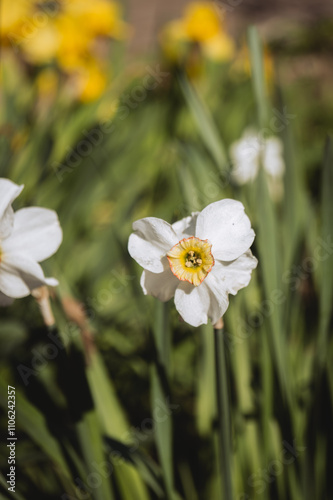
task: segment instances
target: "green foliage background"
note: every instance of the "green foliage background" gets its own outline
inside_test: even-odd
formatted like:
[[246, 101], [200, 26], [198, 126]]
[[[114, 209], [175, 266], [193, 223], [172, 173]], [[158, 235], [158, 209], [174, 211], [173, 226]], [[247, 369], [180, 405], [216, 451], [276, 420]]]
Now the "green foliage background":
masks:
[[[16, 386], [17, 430], [17, 493], [11, 497], [6, 488], [7, 449], [1, 449], [1, 498], [48, 499], [144, 500], [161, 498], [194, 500], [221, 498], [217, 457], [213, 325], [194, 329], [180, 322], [172, 303], [164, 305], [143, 295], [139, 284], [141, 269], [127, 254], [127, 242], [133, 220], [152, 215], [172, 222], [226, 196], [243, 201], [256, 233], [253, 251], [260, 262], [248, 287], [232, 298], [224, 319], [232, 428], [230, 461], [235, 499], [330, 499], [333, 493], [327, 473], [333, 468], [332, 418], [333, 414], [332, 330], [333, 256], [332, 235], [333, 199], [331, 191], [333, 179], [332, 142], [326, 137], [333, 104], [327, 85], [299, 79], [286, 86], [277, 78], [269, 94], [263, 83], [262, 48], [254, 28], [248, 34], [253, 78], [233, 79], [227, 66], [207, 64], [199, 80], [190, 82], [182, 69], [158, 66], [165, 73], [142, 101], [126, 100], [147, 77], [147, 62], [135, 66], [135, 78], [123, 72], [110, 92], [97, 103], [83, 106], [56, 101], [45, 111], [38, 104], [34, 82], [18, 72], [13, 60], [3, 64], [0, 175], [26, 185], [14, 208], [35, 205], [57, 210], [65, 238], [57, 254], [42, 265], [47, 275], [57, 276], [61, 284], [51, 297], [59, 331], [45, 329], [33, 297], [28, 297], [1, 311], [1, 429], [4, 437], [7, 431], [7, 385]], [[252, 184], [239, 188], [231, 181], [228, 148], [248, 124], [272, 133], [278, 116], [288, 116], [279, 133], [283, 141], [286, 166], [283, 200], [275, 204], [270, 197], [263, 169]], [[84, 315], [74, 316], [78, 301], [83, 304]], [[110, 114], [107, 122], [100, 119], [100, 109]], [[113, 114], [112, 103], [119, 99], [121, 104]], [[79, 493], [83, 482], [88, 492]], [[48, 343], [59, 348], [47, 351]], [[151, 60], [149, 68], [157, 69]]]

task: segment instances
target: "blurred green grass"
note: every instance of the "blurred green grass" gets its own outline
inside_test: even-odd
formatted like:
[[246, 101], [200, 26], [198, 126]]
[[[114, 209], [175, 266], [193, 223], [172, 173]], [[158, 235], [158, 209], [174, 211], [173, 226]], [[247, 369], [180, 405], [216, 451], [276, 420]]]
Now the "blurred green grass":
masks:
[[[78, 477], [88, 486], [87, 499], [219, 498], [215, 434], [216, 418], [211, 324], [194, 330], [179, 322], [172, 304], [168, 309], [170, 327], [166, 328], [156, 300], [143, 296], [139, 283], [141, 270], [130, 258], [126, 249], [132, 221], [145, 216], [160, 217], [171, 222], [222, 198], [231, 197], [243, 201], [257, 235], [253, 249], [260, 262], [248, 288], [232, 298], [225, 318], [232, 413], [232, 477], [237, 499], [330, 499], [333, 493], [327, 473], [332, 467], [333, 372], [329, 361], [332, 355], [332, 177], [332, 141], [325, 138], [332, 102], [323, 90], [316, 102], [312, 99], [320, 83], [297, 81], [286, 87], [282, 83], [270, 94], [263, 84], [261, 43], [254, 29], [249, 34], [253, 79], [232, 80], [226, 66], [210, 66], [204, 76], [193, 84], [179, 68], [169, 68], [158, 86], [133, 108], [126, 103], [126, 96], [143, 83], [147, 70], [127, 81], [124, 92], [116, 87], [99, 101], [82, 107], [56, 102], [44, 113], [37, 107], [33, 81], [18, 79], [16, 66], [5, 64], [2, 87], [0, 175], [26, 185], [14, 208], [34, 204], [56, 209], [64, 232], [64, 242], [56, 255], [42, 266], [60, 281], [53, 303], [60, 335], [67, 347], [53, 360], [32, 368], [33, 357], [50, 341], [31, 296], [1, 311], [1, 408], [6, 410], [6, 383], [17, 387], [18, 477], [17, 490], [25, 499], [79, 498]], [[263, 168], [254, 183], [240, 188], [231, 180], [228, 148], [247, 125], [270, 128], [277, 111], [283, 114], [284, 109], [294, 117], [281, 129], [286, 167], [283, 199], [275, 204], [270, 197]], [[121, 104], [108, 123], [110, 133], [100, 119], [100, 109], [110, 107], [110, 99]], [[69, 297], [82, 302], [87, 322], [78, 322]], [[16, 368], [19, 364], [35, 369], [26, 386]], [[153, 419], [157, 406], [167, 418], [161, 425]], [[1, 451], [1, 469], [6, 470], [6, 451]], [[97, 348], [90, 349], [86, 333], [92, 335]], [[3, 498], [11, 498], [2, 482], [0, 488]], [[0, 420], [6, 433], [6, 414]]]

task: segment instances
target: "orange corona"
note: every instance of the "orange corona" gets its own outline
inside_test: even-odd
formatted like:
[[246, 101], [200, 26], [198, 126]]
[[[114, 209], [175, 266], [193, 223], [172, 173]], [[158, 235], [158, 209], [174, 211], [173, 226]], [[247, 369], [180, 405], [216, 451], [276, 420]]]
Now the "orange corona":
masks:
[[181, 281], [186, 281], [196, 286], [200, 285], [214, 266], [214, 258], [211, 252], [212, 245], [206, 240], [202, 240], [196, 237], [184, 238], [171, 249], [167, 254], [168, 259], [172, 273]]

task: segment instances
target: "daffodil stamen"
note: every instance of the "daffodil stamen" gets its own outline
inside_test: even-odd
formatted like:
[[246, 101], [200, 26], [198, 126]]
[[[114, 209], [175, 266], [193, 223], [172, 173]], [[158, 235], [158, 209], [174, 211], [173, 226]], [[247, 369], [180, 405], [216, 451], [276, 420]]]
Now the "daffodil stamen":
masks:
[[214, 266], [214, 258], [211, 252], [212, 245], [206, 240], [202, 240], [195, 237], [190, 237], [182, 240], [173, 247], [167, 254], [168, 259], [172, 273], [181, 281], [187, 281], [195, 286], [200, 285]]

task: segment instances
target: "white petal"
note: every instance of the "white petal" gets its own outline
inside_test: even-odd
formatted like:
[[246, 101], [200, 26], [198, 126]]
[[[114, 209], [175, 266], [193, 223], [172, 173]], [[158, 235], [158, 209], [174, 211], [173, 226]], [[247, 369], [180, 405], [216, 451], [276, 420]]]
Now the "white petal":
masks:
[[[249, 250], [232, 262], [224, 262], [216, 261], [213, 269], [211, 273], [221, 284], [221, 287], [227, 292], [236, 295], [239, 290], [249, 284], [251, 277], [252, 270], [256, 268], [258, 263], [257, 259], [253, 256], [251, 251]], [[209, 285], [209, 279], [207, 283]]]
[[143, 291], [145, 295], [151, 295], [156, 298], [164, 302], [168, 301], [174, 296], [176, 289], [180, 282], [172, 273], [170, 268], [161, 273], [153, 273], [149, 271], [143, 271], [140, 281]]
[[241, 160], [243, 161], [233, 162], [233, 168], [231, 174], [233, 179], [237, 184], [242, 185], [247, 183], [252, 180], [257, 176], [259, 168], [259, 162], [255, 161], [251, 161]]
[[47, 285], [51, 287], [55, 287], [59, 285], [59, 281], [56, 279], [52, 277], [50, 278], [45, 278], [45, 281], [46, 285]]
[[237, 183], [243, 184], [255, 178], [258, 172], [260, 154], [262, 147], [258, 134], [252, 129], [246, 130], [241, 139], [233, 143], [230, 148], [230, 155], [233, 167], [232, 176]]
[[13, 182], [8, 179], [0, 178], [0, 221], [9, 204], [10, 206], [14, 200], [21, 192], [24, 186], [23, 185], [19, 186]]
[[41, 266], [25, 255], [17, 253], [18, 254], [3, 254], [0, 266], [0, 291], [9, 297], [16, 298], [24, 297], [30, 294], [30, 291], [36, 288], [49, 283], [53, 286], [56, 282], [56, 280], [51, 279], [51, 281], [45, 277]]
[[23, 253], [30, 258], [39, 262], [44, 260], [54, 254], [59, 247], [62, 240], [62, 232], [56, 212], [48, 209], [36, 207], [28, 207], [15, 212], [14, 217], [14, 224], [12, 232], [8, 239], [4, 242], [2, 247], [4, 252], [10, 253], [15, 252]]
[[282, 177], [285, 169], [285, 165], [282, 153], [283, 153], [283, 146], [282, 141], [276, 137], [272, 137], [267, 139], [264, 150], [263, 155], [263, 165], [268, 174], [274, 177]]
[[14, 183], [8, 179], [0, 178], [0, 239], [4, 239], [8, 237], [12, 230], [14, 214], [13, 210], [11, 205], [14, 200], [21, 192], [24, 186], [19, 186]]
[[3, 240], [7, 238], [11, 233], [13, 228], [14, 220], [14, 212], [10, 204], [4, 212], [0, 221], [0, 240]]
[[0, 307], [5, 307], [11, 305], [14, 301], [14, 299], [7, 296], [1, 292], [0, 293]]
[[175, 304], [178, 311], [184, 320], [192, 326], [198, 326], [202, 324], [206, 324], [209, 318], [214, 325], [225, 313], [229, 304], [228, 293], [236, 294], [238, 290], [248, 285], [251, 277], [251, 271], [257, 266], [257, 260], [249, 251], [231, 263], [216, 262], [211, 272], [206, 278], [202, 284], [196, 287], [188, 283], [180, 283], [175, 293]]
[[196, 287], [188, 283], [182, 282], [178, 287], [175, 293], [175, 302], [176, 308], [184, 320], [191, 325], [196, 327], [207, 323], [209, 318], [214, 325], [223, 315], [228, 306], [228, 298], [227, 293], [219, 288], [219, 284], [214, 278], [210, 278], [209, 287], [207, 282], [208, 276], [202, 284]]
[[253, 242], [255, 235], [249, 219], [245, 213], [243, 204], [237, 200], [225, 199], [208, 205], [199, 215], [197, 221], [196, 236], [201, 239], [208, 239], [212, 246], [212, 253], [215, 259], [226, 261], [234, 260], [249, 249]]
[[184, 320], [186, 322], [192, 326], [196, 327], [207, 323], [211, 297], [208, 288], [203, 283], [197, 287], [189, 283], [181, 282], [175, 292], [175, 306], [180, 315]]
[[195, 235], [196, 223], [199, 212], [193, 212], [191, 216], [186, 217], [172, 224], [172, 227], [177, 235], [177, 236], [179, 240], [185, 237], [193, 236]]
[[217, 322], [224, 314], [228, 308], [229, 302], [227, 291], [222, 282], [219, 275], [213, 272], [216, 265], [204, 281], [205, 286], [209, 289], [210, 295], [210, 307], [208, 313], [211, 320], [213, 324], [217, 323]]
[[128, 246], [129, 253], [143, 268], [152, 272], [159, 273], [164, 272], [164, 267], [162, 259], [171, 248], [179, 241], [176, 234], [170, 224], [161, 219], [150, 217], [133, 222], [133, 229], [135, 232], [130, 235]]
[[237, 160], [259, 161], [260, 153], [262, 149], [262, 141], [259, 135], [255, 130], [251, 129], [247, 129], [244, 133], [241, 139], [232, 144], [231, 149], [230, 147], [231, 154], [235, 156]]

